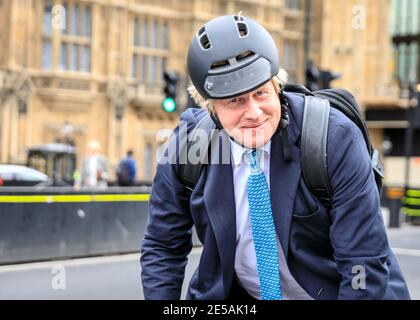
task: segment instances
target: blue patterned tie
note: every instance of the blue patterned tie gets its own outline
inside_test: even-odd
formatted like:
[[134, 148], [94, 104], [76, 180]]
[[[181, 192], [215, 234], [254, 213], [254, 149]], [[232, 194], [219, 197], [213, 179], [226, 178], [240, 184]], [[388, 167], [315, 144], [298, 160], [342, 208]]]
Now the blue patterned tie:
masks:
[[251, 173], [249, 177], [247, 186], [251, 225], [257, 260], [257, 266], [260, 282], [260, 289], [262, 300], [282, 300], [282, 294], [280, 284], [280, 279], [276, 235], [270, 200], [270, 196], [266, 179], [264, 173], [260, 167], [259, 162], [262, 150], [254, 150], [245, 152], [251, 169]]

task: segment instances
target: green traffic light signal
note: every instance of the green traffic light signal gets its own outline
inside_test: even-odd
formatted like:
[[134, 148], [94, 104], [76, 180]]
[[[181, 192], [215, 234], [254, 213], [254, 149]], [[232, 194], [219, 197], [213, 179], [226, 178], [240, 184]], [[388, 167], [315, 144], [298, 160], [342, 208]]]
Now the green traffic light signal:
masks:
[[176, 104], [175, 100], [171, 97], [166, 97], [163, 101], [162, 105], [165, 112], [171, 113], [172, 112], [176, 110]]

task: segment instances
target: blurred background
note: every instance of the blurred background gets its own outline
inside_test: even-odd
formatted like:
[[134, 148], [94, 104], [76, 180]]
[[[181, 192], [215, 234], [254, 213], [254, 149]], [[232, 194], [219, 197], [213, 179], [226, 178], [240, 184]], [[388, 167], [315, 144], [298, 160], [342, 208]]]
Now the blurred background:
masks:
[[[241, 13], [262, 23], [273, 36], [278, 46], [281, 66], [287, 70], [290, 83], [302, 83], [312, 90], [342, 87], [352, 92], [359, 103], [375, 148], [381, 153], [385, 168], [384, 187], [381, 197], [384, 216], [392, 244], [397, 250], [411, 289], [420, 298], [420, 273], [415, 271], [420, 262], [420, 230], [416, 229], [420, 213], [420, 0], [127, 0], [0, 0], [0, 266], [0, 298], [142, 298], [137, 256], [124, 256], [122, 273], [131, 274], [134, 280], [118, 282], [127, 284], [120, 295], [102, 288], [109, 275], [122, 272], [112, 261], [112, 269], [104, 267], [104, 277], [88, 287], [89, 271], [79, 273], [80, 292], [51, 288], [51, 278], [61, 274], [52, 272], [48, 260], [138, 252], [146, 221], [148, 195], [156, 167], [158, 148], [163, 143], [162, 132], [170, 132], [177, 124], [180, 113], [189, 107], [196, 107], [187, 95], [186, 53], [194, 32], [206, 21], [219, 15]], [[28, 265], [16, 271], [11, 265], [44, 261], [47, 272], [45, 283], [38, 283], [42, 277]], [[197, 263], [200, 249], [191, 263]], [[25, 284], [19, 287], [23, 271]], [[26, 285], [34, 281], [30, 291]]]

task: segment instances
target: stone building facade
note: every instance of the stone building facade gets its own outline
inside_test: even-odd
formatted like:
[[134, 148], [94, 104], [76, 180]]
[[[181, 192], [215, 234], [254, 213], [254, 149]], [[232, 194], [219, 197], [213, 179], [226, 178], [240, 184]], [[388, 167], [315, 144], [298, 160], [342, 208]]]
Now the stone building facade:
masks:
[[[0, 122], [0, 163], [25, 163], [27, 147], [57, 141], [72, 141], [77, 148], [79, 167], [90, 140], [97, 140], [102, 147], [102, 152], [109, 160], [112, 173], [119, 159], [124, 155], [127, 149], [133, 148], [138, 165], [138, 180], [152, 180], [156, 163], [156, 152], [159, 146], [157, 135], [160, 129], [171, 129], [176, 125], [179, 113], [165, 113], [161, 106], [162, 99], [163, 71], [169, 69], [178, 71], [181, 76], [181, 88], [186, 86], [186, 51], [194, 32], [207, 20], [219, 15], [241, 13], [261, 22], [273, 35], [280, 50], [280, 60], [289, 73], [292, 82], [302, 82], [304, 78], [304, 0], [67, 0], [1, 0], [0, 5]], [[186, 103], [185, 95], [181, 94], [178, 108], [182, 111]]]

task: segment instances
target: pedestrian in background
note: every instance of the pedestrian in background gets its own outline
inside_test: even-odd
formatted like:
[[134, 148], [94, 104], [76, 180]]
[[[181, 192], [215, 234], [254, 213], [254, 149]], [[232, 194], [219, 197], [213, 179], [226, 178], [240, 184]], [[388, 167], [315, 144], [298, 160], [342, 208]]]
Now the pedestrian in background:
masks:
[[134, 153], [131, 149], [127, 151], [126, 157], [122, 159], [119, 163], [117, 167], [117, 171], [118, 185], [123, 186], [134, 186], [135, 184], [136, 172], [137, 171], [136, 166], [136, 162], [134, 158]]
[[82, 188], [107, 188], [108, 170], [108, 162], [105, 156], [100, 153], [100, 144], [95, 140], [89, 142], [88, 147], [88, 155], [84, 159], [82, 164], [81, 173], [81, 184]]

